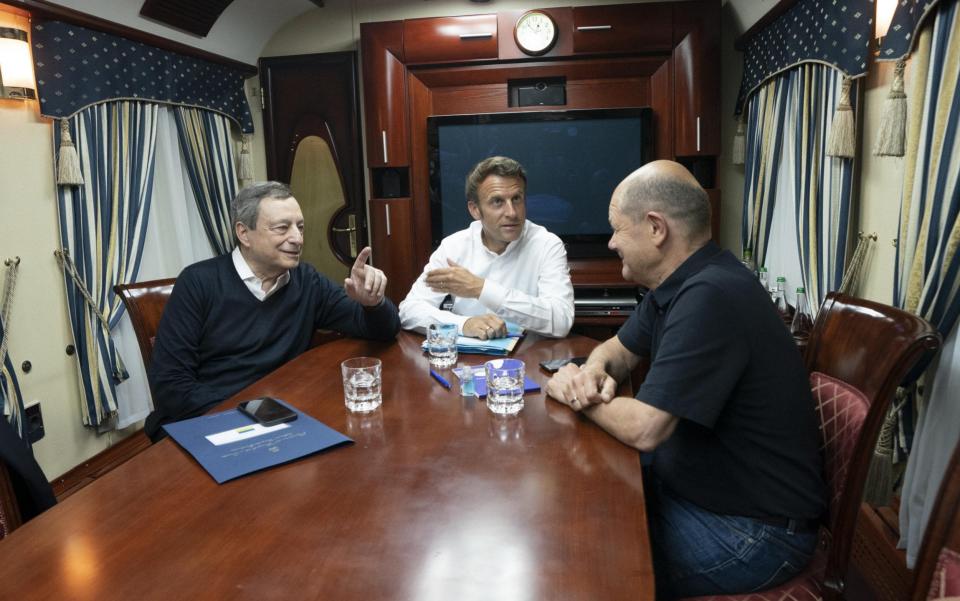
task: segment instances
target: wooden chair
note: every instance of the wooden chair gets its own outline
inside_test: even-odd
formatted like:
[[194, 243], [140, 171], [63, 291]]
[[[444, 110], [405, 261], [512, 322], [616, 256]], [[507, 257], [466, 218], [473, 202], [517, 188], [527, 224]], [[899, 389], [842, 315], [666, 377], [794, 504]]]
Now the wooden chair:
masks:
[[928, 522], [916, 565], [912, 601], [924, 601], [928, 599], [960, 599], [960, 443], [955, 449], [946, 471], [933, 509]]
[[822, 543], [807, 569], [793, 579], [775, 588], [750, 594], [710, 596], [696, 598], [732, 601], [806, 601], [839, 599], [843, 591], [857, 513], [877, 437], [897, 387], [918, 363], [931, 357], [940, 347], [941, 337], [926, 320], [893, 307], [832, 292], [821, 307], [804, 355], [821, 424], [821, 439], [825, 478], [828, 486], [828, 519], [822, 531]]
[[7, 469], [3, 462], [0, 462], [0, 539], [4, 538], [15, 529], [21, 525], [21, 517], [15, 492]]
[[175, 278], [157, 280], [115, 285], [113, 290], [122, 300], [130, 316], [137, 338], [143, 360], [145, 366], [149, 366], [156, 334], [163, 311], [172, 291], [175, 282]]
[[24, 523], [57, 503], [49, 482], [38, 464], [28, 444], [20, 438], [4, 417], [0, 414], [0, 539], [4, 538]]

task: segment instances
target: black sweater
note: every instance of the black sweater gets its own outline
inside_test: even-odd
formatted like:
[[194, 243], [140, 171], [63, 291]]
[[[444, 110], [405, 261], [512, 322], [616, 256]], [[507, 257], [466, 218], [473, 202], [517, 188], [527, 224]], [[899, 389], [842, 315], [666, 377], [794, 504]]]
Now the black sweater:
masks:
[[148, 374], [155, 408], [146, 420], [145, 431], [154, 441], [159, 437], [162, 424], [198, 414], [235, 393], [306, 350], [316, 328], [335, 330], [350, 336], [381, 340], [394, 339], [400, 327], [397, 309], [388, 298], [377, 308], [366, 308], [347, 296], [344, 290], [304, 262], [290, 272], [290, 282], [263, 301], [256, 299], [237, 273], [230, 253], [187, 266], [179, 276], [160, 322]]

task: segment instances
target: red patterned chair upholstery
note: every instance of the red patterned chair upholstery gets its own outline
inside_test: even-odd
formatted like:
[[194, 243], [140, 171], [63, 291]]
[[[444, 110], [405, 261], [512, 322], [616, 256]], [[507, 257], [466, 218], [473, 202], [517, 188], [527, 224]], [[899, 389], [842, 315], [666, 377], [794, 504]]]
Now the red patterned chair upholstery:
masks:
[[820, 419], [825, 476], [829, 493], [829, 519], [821, 530], [821, 544], [809, 566], [799, 576], [776, 588], [749, 594], [696, 597], [701, 601], [807, 601], [840, 599], [843, 590], [857, 513], [877, 437], [898, 385], [919, 362], [932, 356], [941, 345], [940, 336], [928, 322], [896, 308], [832, 292], [821, 307], [807, 346], [805, 358]]
[[960, 444], [955, 450], [945, 473], [936, 502], [928, 522], [916, 565], [912, 601], [921, 601], [939, 599], [960, 600]]

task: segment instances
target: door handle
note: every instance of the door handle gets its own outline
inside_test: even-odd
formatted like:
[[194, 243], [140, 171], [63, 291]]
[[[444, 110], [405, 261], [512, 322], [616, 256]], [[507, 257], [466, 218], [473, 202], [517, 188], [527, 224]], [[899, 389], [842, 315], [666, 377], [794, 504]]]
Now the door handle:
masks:
[[358, 227], [356, 221], [356, 216], [353, 214], [348, 214], [348, 227], [344, 228], [332, 227], [331, 230], [337, 233], [349, 233], [350, 256], [355, 258], [358, 254], [357, 247], [357, 237]]

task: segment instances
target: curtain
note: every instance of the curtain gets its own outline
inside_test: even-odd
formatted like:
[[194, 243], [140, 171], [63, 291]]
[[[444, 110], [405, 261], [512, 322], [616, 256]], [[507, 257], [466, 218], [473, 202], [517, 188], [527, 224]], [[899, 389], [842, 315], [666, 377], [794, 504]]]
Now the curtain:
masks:
[[748, 113], [745, 143], [745, 183], [741, 234], [743, 249], [751, 248], [757, 266], [765, 266], [777, 187], [787, 113], [786, 107], [788, 98], [786, 87], [787, 80], [783, 77], [776, 77], [768, 82], [750, 98], [747, 108]]
[[932, 382], [927, 382], [927, 401], [919, 420], [905, 474], [900, 511], [901, 543], [907, 550], [908, 565], [913, 565], [951, 452], [960, 437], [960, 398], [956, 393], [960, 378], [960, 352], [957, 348], [957, 318], [960, 311], [959, 278], [960, 260], [957, 251], [960, 240], [960, 130], [960, 22], [958, 2], [942, 2], [932, 24], [923, 28], [911, 66], [914, 72], [914, 86], [911, 92], [900, 230], [895, 269], [895, 304], [932, 322], [947, 341], [934, 367]]
[[[837, 70], [822, 65], [806, 64], [790, 72], [792, 96], [791, 125], [787, 130], [788, 138], [795, 148], [796, 175], [793, 180], [797, 214], [798, 236], [803, 284], [814, 311], [822, 304], [828, 292], [840, 289], [847, 257], [853, 174], [853, 160], [827, 156], [826, 147], [840, 93], [843, 77]], [[856, 84], [851, 86], [851, 104], [856, 107], [856, 92], [858, 88]]]
[[225, 254], [233, 249], [233, 233], [230, 221], [230, 202], [237, 193], [237, 176], [234, 165], [233, 148], [228, 118], [210, 111], [189, 107], [176, 106], [174, 110], [180, 146], [184, 159], [185, 170], [188, 175], [207, 236], [215, 254]]
[[[779, 275], [789, 275], [787, 293], [790, 298], [796, 285], [804, 286], [813, 311], [817, 309], [829, 291], [839, 288], [847, 255], [853, 175], [852, 160], [826, 157], [826, 144], [843, 78], [842, 73], [825, 65], [808, 63], [791, 69], [768, 81], [749, 99], [745, 155], [745, 177], [744, 210], [741, 233], [744, 247], [753, 247], [758, 266], [768, 266], [771, 282]], [[852, 93], [854, 103], [856, 89], [854, 85]]]
[[0, 413], [11, 425], [21, 438], [26, 439], [26, 426], [23, 420], [23, 406], [21, 393], [12, 361], [7, 351], [6, 327], [2, 316], [0, 316]]
[[[146, 231], [138, 280], [143, 281], [177, 276], [184, 267], [198, 261], [214, 256], [194, 198], [192, 186], [186, 174], [183, 156], [179, 149], [177, 129], [172, 107], [161, 107], [158, 113], [154, 187]], [[117, 325], [112, 328], [115, 344], [124, 359], [129, 378], [116, 387], [118, 410], [117, 428], [124, 428], [144, 419], [152, 409], [151, 395], [145, 369], [135, 333], [128, 313], [124, 311]]]
[[[83, 110], [70, 119], [85, 184], [78, 186], [58, 186], [58, 200], [61, 246], [58, 256], [63, 267], [69, 318], [74, 341], [80, 386], [83, 423], [103, 429], [113, 426], [117, 409], [115, 387], [128, 376], [108, 331], [119, 321], [123, 306], [112, 289], [116, 283], [136, 281], [141, 258], [147, 218], [152, 197], [158, 105], [127, 101], [101, 103]], [[55, 142], [59, 146], [59, 132], [54, 128]]]

